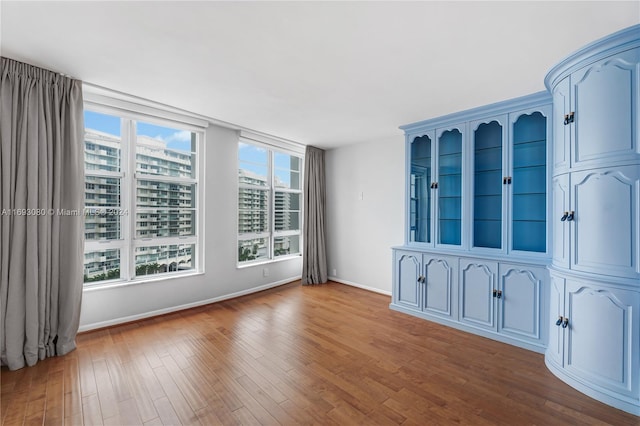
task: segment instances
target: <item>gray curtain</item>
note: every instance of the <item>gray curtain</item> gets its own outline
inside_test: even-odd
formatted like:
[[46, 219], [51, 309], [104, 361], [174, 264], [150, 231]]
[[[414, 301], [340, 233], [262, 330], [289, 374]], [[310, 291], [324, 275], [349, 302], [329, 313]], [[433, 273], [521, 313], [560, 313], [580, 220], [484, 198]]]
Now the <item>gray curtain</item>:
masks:
[[46, 357], [65, 354], [76, 348], [75, 339], [78, 330], [83, 281], [83, 206], [84, 202], [83, 131], [83, 103], [81, 82], [46, 70], [1, 57], [0, 97], [0, 220], [0, 362], [13, 370], [32, 365]]
[[303, 258], [302, 285], [323, 283], [327, 282], [327, 266], [325, 242], [325, 219], [326, 199], [325, 176], [325, 151], [307, 145], [305, 155], [304, 182], [304, 214], [303, 239], [304, 243]]

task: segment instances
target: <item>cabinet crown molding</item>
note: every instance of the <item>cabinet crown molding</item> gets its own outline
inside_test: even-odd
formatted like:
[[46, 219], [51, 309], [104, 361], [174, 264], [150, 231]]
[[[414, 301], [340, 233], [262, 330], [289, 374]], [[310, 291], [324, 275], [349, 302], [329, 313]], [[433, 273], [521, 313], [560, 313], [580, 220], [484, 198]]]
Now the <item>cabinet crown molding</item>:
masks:
[[493, 116], [526, 109], [539, 107], [540, 105], [552, 102], [552, 97], [550, 93], [546, 91], [542, 91], [528, 95], [494, 103], [433, 118], [400, 126], [399, 128], [404, 131], [406, 135], [416, 136], [420, 136], [428, 130], [450, 126], [459, 124], [462, 121], [473, 121]]
[[556, 84], [576, 70], [588, 64], [624, 51], [640, 46], [640, 24], [638, 24], [624, 29], [595, 41], [583, 47], [569, 55], [552, 67], [546, 76], [544, 82], [547, 89], [551, 91]]

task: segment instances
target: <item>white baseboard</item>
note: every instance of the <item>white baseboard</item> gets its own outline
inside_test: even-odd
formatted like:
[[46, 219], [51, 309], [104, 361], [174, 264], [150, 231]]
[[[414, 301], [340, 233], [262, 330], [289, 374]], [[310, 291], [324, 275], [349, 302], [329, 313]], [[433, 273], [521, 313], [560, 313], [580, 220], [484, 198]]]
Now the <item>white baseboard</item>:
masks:
[[367, 286], [353, 282], [337, 278], [338, 277], [329, 276], [328, 279], [339, 283], [359, 288], [369, 291], [389, 296], [393, 295], [390, 291], [388, 291], [383, 290], [373, 287]]
[[161, 309], [124, 317], [117, 318], [105, 321], [82, 325], [79, 328], [78, 332], [83, 332], [112, 326], [175, 312], [214, 303], [262, 291], [282, 285], [295, 281], [300, 280], [301, 277], [293, 277], [264, 285], [241, 291], [208, 299], [171, 307]]

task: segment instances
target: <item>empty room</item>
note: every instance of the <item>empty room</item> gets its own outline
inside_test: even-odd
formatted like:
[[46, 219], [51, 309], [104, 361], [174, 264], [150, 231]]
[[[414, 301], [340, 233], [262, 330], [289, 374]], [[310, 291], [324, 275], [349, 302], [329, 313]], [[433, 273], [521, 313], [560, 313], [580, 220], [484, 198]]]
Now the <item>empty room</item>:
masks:
[[632, 1], [0, 1], [0, 425], [21, 425], [640, 425], [640, 2]]

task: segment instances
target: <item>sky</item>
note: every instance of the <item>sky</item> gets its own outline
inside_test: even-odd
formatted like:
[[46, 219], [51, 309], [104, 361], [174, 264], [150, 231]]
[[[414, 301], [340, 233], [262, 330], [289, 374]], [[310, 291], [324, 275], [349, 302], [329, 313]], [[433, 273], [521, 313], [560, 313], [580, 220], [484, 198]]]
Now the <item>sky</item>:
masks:
[[[191, 132], [138, 121], [137, 126], [137, 134], [151, 137], [165, 142], [168, 148], [187, 152], [191, 152]], [[241, 168], [263, 176], [267, 175], [268, 161], [268, 152], [264, 148], [240, 142], [238, 156]], [[94, 130], [121, 137], [120, 117], [84, 110], [85, 128]], [[291, 155], [276, 152], [274, 156], [274, 172], [278, 179], [288, 187], [291, 181], [290, 161]], [[301, 169], [299, 163], [297, 171]]]
[[[191, 151], [191, 132], [183, 130], [156, 125], [137, 121], [137, 134], [151, 137], [165, 142], [167, 147], [171, 149], [189, 152]], [[85, 110], [84, 112], [85, 128], [99, 131], [120, 137], [121, 136], [120, 121], [119, 117], [103, 114]]]

